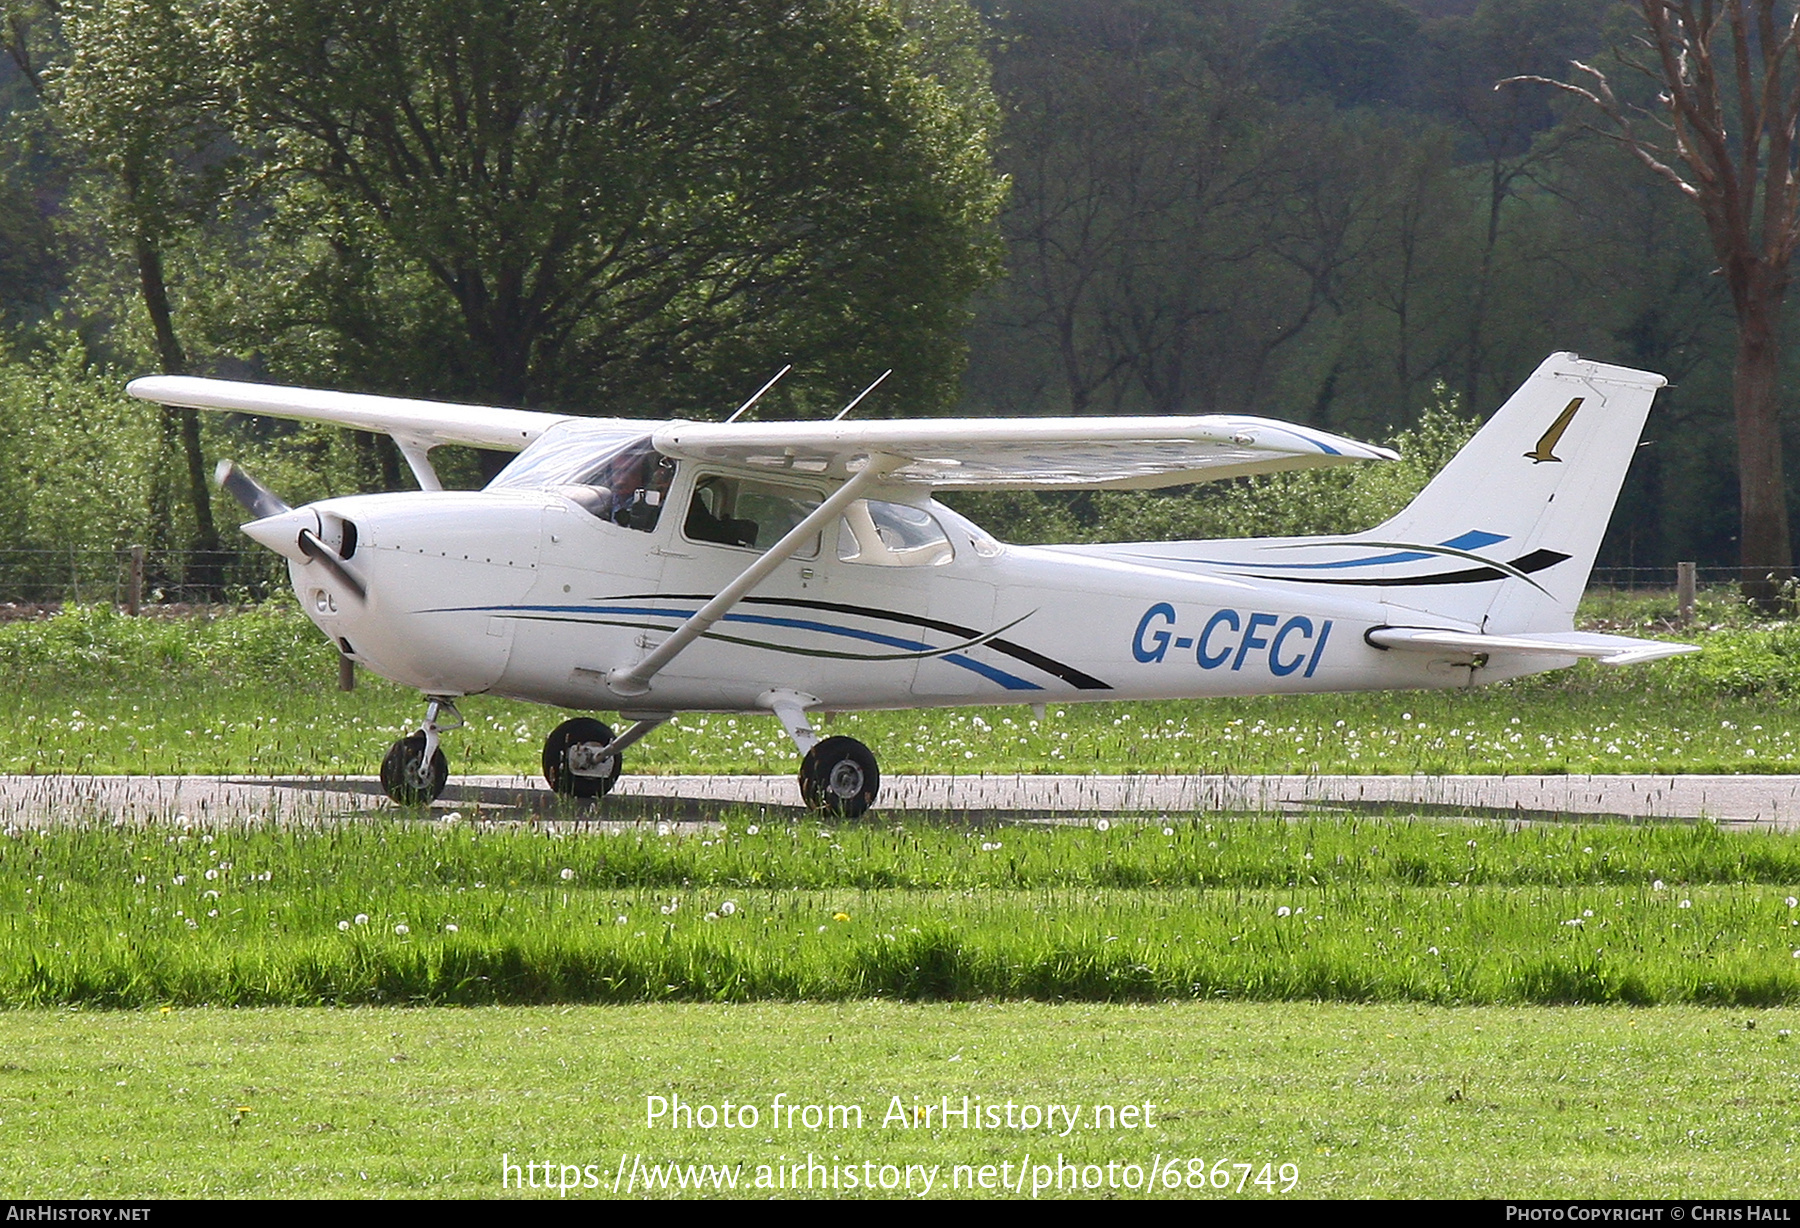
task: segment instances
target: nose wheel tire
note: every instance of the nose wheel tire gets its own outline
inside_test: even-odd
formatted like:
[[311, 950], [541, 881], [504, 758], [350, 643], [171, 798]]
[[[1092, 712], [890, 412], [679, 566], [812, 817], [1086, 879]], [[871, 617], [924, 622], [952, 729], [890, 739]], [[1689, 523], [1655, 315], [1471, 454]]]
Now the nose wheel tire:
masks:
[[615, 739], [610, 726], [591, 718], [574, 718], [557, 727], [546, 740], [542, 760], [545, 779], [557, 794], [577, 798], [597, 798], [610, 792], [622, 772], [622, 756], [618, 753], [603, 756], [599, 753]]
[[807, 752], [798, 775], [803, 800], [808, 807], [836, 817], [858, 818], [871, 807], [879, 790], [880, 778], [875, 757], [866, 745], [851, 737], [835, 736], [820, 741]]
[[425, 734], [420, 731], [398, 741], [390, 749], [381, 765], [380, 778], [384, 789], [392, 801], [403, 806], [427, 806], [440, 795], [446, 786], [448, 774], [447, 758], [441, 748], [435, 751], [428, 766], [424, 762]]

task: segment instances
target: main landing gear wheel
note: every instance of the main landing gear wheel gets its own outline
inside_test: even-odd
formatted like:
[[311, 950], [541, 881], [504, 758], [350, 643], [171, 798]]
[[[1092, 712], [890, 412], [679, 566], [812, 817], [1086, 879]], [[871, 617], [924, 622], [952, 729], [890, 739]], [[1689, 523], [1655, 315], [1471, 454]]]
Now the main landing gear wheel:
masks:
[[433, 751], [427, 771], [425, 760], [426, 733], [422, 730], [396, 742], [390, 749], [381, 765], [380, 778], [387, 795], [397, 804], [410, 807], [428, 805], [440, 795], [446, 786], [448, 774], [447, 758], [441, 748]]
[[818, 742], [805, 755], [799, 773], [799, 785], [807, 807], [838, 817], [853, 818], [861, 816], [872, 806], [879, 788], [880, 778], [875, 757], [868, 747], [856, 739], [844, 736], [833, 736]]
[[622, 755], [618, 753], [602, 756], [601, 752], [615, 740], [610, 726], [591, 718], [574, 718], [557, 727], [546, 740], [542, 760], [545, 779], [557, 794], [577, 798], [597, 798], [610, 792], [622, 772]]

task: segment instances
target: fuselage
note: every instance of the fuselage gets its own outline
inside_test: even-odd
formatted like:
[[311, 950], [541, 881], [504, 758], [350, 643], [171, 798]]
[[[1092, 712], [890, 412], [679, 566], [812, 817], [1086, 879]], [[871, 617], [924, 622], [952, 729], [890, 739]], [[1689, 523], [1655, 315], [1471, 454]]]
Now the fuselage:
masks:
[[[758, 710], [773, 690], [800, 694], [823, 710], [1173, 698], [1291, 692], [1460, 687], [1491, 675], [1469, 656], [1385, 652], [1363, 638], [1371, 628], [1414, 622], [1418, 613], [1321, 585], [1257, 583], [1218, 567], [1155, 560], [1130, 549], [1005, 546], [920, 491], [896, 487], [829, 525], [655, 677], [647, 694], [622, 695], [609, 688], [608, 675], [633, 665], [760, 556], [769, 543], [729, 526], [798, 515], [775, 506], [790, 494], [797, 508], [826, 496], [835, 483], [790, 475], [735, 491], [736, 505], [720, 504], [718, 491], [736, 476], [682, 465], [650, 513], [602, 515], [589, 500], [546, 488], [370, 495], [327, 500], [292, 514], [316, 517], [327, 540], [342, 541], [342, 524], [354, 524], [347, 564], [367, 587], [364, 601], [343, 593], [329, 569], [290, 552], [291, 579], [308, 616], [363, 667], [432, 695], [495, 694], [567, 708], [638, 713]], [[1232, 543], [1210, 543], [1200, 555], [1229, 554]]]

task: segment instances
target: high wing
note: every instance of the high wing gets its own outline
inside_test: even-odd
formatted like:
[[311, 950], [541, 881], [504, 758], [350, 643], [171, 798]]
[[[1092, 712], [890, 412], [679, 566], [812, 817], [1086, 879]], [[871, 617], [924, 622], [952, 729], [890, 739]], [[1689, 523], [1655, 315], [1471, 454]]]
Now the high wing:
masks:
[[672, 423], [654, 433], [657, 450], [677, 459], [750, 468], [846, 476], [877, 455], [898, 460], [887, 479], [941, 488], [980, 489], [1142, 489], [1372, 459], [1397, 459], [1395, 452], [1308, 428], [1255, 417], [1210, 415], [1190, 417], [1132, 417], [896, 420], [860, 422]]
[[[889, 481], [959, 489], [1140, 489], [1374, 459], [1396, 459], [1396, 452], [1308, 428], [1249, 416], [1211, 415], [1180, 417], [933, 419], [851, 422], [667, 423], [654, 431], [654, 447], [671, 458], [749, 469], [849, 477], [880, 455]], [[518, 452], [567, 415], [177, 376], [152, 376], [130, 382], [127, 391], [135, 397], [170, 405], [261, 414], [388, 433], [428, 490], [438, 486], [425, 454], [442, 443]]]
[[391, 435], [425, 490], [441, 488], [427, 456], [432, 446], [459, 444], [500, 451], [518, 452], [567, 415], [464, 405], [411, 399], [180, 376], [151, 376], [130, 381], [127, 393], [151, 402], [184, 407], [231, 411], [330, 424]]

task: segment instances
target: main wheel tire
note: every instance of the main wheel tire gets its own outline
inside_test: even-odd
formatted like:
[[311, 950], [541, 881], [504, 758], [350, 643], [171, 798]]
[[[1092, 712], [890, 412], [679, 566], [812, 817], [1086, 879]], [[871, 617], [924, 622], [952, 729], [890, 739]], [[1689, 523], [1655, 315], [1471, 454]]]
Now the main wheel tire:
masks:
[[875, 757], [868, 747], [856, 739], [844, 736], [833, 736], [817, 743], [804, 757], [799, 774], [802, 797], [808, 807], [837, 817], [854, 818], [861, 816], [871, 807], [879, 790], [880, 778]]
[[427, 806], [440, 795], [446, 786], [448, 774], [447, 759], [441, 747], [434, 752], [427, 772], [423, 767], [425, 733], [420, 731], [398, 741], [391, 747], [381, 765], [380, 776], [383, 787], [390, 799], [402, 806]]
[[574, 718], [557, 727], [546, 740], [543, 753], [543, 773], [554, 792], [564, 796], [579, 798], [597, 798], [610, 792], [622, 772], [622, 755], [614, 754], [602, 760], [595, 754], [614, 740], [614, 733], [607, 724], [591, 718]]

